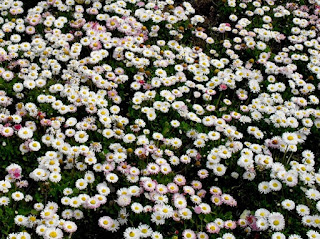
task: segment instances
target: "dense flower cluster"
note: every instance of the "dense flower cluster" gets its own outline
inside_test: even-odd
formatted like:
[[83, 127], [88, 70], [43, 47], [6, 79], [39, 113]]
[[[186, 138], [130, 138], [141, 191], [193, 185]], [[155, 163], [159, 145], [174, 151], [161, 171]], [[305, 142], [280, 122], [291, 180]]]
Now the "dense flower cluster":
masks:
[[9, 239], [18, 238], [66, 238], [77, 237], [89, 214], [97, 220], [90, 220], [106, 233], [115, 233], [115, 238], [164, 238], [207, 239], [213, 236], [224, 239], [243, 238], [251, 236], [278, 239], [320, 238], [320, 174], [316, 151], [304, 142], [318, 133], [320, 126], [319, 92], [320, 88], [320, 2], [316, 0], [288, 2], [241, 0], [213, 1], [220, 14], [215, 26], [207, 27], [206, 17], [199, 15], [189, 2], [146, 0], [47, 0], [28, 10], [24, 9], [23, 1], [3, 0], [0, 4], [0, 128], [3, 162], [0, 184], [0, 217], [6, 226], [1, 233]]

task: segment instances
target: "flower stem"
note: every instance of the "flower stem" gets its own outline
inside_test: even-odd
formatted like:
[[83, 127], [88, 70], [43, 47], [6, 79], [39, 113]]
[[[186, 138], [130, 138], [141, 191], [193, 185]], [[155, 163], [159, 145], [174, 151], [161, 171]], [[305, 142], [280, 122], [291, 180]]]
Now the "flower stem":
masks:
[[216, 106], [216, 111], [219, 104], [222, 94], [222, 92], [221, 92], [218, 99]]

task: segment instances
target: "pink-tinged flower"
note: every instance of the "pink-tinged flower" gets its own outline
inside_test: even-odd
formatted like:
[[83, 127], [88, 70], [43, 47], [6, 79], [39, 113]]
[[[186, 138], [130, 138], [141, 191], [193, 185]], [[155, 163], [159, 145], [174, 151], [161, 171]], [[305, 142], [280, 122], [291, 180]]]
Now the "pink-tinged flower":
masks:
[[213, 186], [210, 188], [210, 193], [216, 196], [218, 195], [219, 197], [222, 193], [222, 191], [219, 187]]
[[9, 137], [13, 135], [14, 131], [11, 127], [3, 127], [3, 130], [2, 128], [1, 134], [5, 137]]
[[[80, 28], [86, 23], [85, 19], [80, 19], [76, 20], [76, 21], [72, 23], [70, 21], [70, 26], [73, 28]], [[77, 36], [81, 36], [84, 34], [80, 31], [78, 31], [73, 35]]]
[[91, 24], [91, 29], [96, 30], [97, 30], [97, 27], [101, 25], [97, 22], [91, 22], [87, 24]]
[[122, 68], [120, 67], [116, 67], [118, 68], [115, 68], [114, 73], [115, 71], [115, 74], [119, 75], [123, 75], [125, 72], [126, 71]]
[[226, 90], [228, 88], [226, 84], [220, 84], [219, 89], [221, 91]]
[[147, 169], [148, 173], [153, 174], [158, 174], [160, 170], [160, 169], [159, 165], [158, 165], [154, 163], [149, 163], [147, 167]]
[[177, 211], [174, 211], [173, 214], [172, 218], [173, 220], [178, 222], [179, 221], [181, 220]]
[[251, 31], [247, 34], [252, 37], [256, 37], [256, 33]]
[[115, 80], [116, 76], [115, 73], [111, 72], [107, 72], [109, 73], [105, 74], [105, 77], [109, 80]]
[[198, 232], [197, 234], [197, 238], [205, 239], [209, 239], [209, 236], [204, 232]]
[[248, 95], [244, 94], [239, 94], [238, 97], [240, 100], [246, 100], [248, 97]]
[[132, 28], [129, 24], [125, 23], [121, 24], [118, 28], [118, 32], [119, 31], [126, 34], [127, 35], [131, 33], [132, 32]]
[[11, 81], [13, 79], [14, 75], [14, 73], [10, 71], [4, 71], [1, 76], [2, 76], [2, 78], [6, 81]]
[[196, 90], [193, 94], [195, 98], [199, 98], [201, 95], [201, 93], [197, 91]]
[[240, 108], [241, 111], [244, 112], [248, 112], [250, 110], [249, 107], [248, 107], [245, 105], [241, 105]]
[[304, 5], [303, 4], [300, 8], [301, 11], [305, 11], [308, 12], [309, 10], [308, 6]]
[[9, 27], [4, 27], [3, 31], [7, 33], [13, 32], [11, 31], [13, 30]]
[[118, 165], [117, 170], [124, 174], [129, 174], [130, 170], [130, 168], [131, 166], [126, 163], [128, 162], [121, 162], [119, 166]]
[[233, 118], [229, 115], [223, 115], [222, 117], [226, 122], [230, 122], [232, 119]]
[[114, 18], [109, 18], [106, 23], [106, 27], [110, 30], [114, 30], [119, 26], [119, 22]]
[[168, 191], [167, 187], [165, 185], [161, 184], [157, 184], [156, 187], [156, 192], [160, 194], [166, 194]]
[[235, 199], [231, 199], [233, 200], [230, 200], [230, 202], [226, 204], [233, 207], [235, 207], [237, 206], [237, 201]]
[[50, 126], [51, 124], [51, 120], [47, 119], [42, 119], [40, 122], [41, 125], [44, 126]]
[[28, 20], [30, 25], [33, 26], [39, 25], [37, 24], [40, 22], [41, 18], [37, 18], [33, 17]]
[[94, 41], [96, 42], [91, 42], [89, 46], [89, 47], [94, 51], [98, 50], [102, 48], [102, 46], [100, 42], [101, 41]]
[[92, 15], [96, 15], [100, 12], [95, 8], [88, 8], [87, 11], [88, 14]]
[[240, 227], [246, 227], [248, 224], [248, 222], [244, 219], [239, 219], [237, 222]]
[[183, 239], [196, 239], [196, 234], [194, 233], [195, 232], [189, 229], [187, 229], [182, 232]]
[[241, 116], [241, 114], [233, 111], [233, 112], [230, 113], [231, 117], [235, 119], [239, 119]]
[[108, 91], [108, 97], [111, 99], [118, 95], [118, 92], [115, 90], [110, 90], [112, 91]]
[[23, 12], [23, 8], [19, 7], [14, 7], [16, 8], [11, 8], [9, 11], [11, 15], [18, 15], [18, 14]]
[[70, 221], [66, 221], [63, 226], [63, 229], [68, 233], [72, 233], [76, 231], [77, 230], [77, 226], [74, 222]]
[[26, 27], [26, 33], [30, 35], [34, 34], [35, 32], [35, 28], [33, 26], [30, 26]]
[[143, 184], [144, 189], [147, 191], [151, 192], [155, 190], [156, 184], [154, 181], [150, 180], [146, 180]]
[[231, 220], [228, 220], [224, 222], [224, 227], [227, 229], [231, 229], [232, 230], [236, 228], [236, 222]]
[[143, 84], [143, 89], [148, 90], [152, 89], [153, 88], [151, 84]]
[[103, 228], [106, 229], [110, 229], [113, 224], [113, 219], [108, 216], [105, 216], [101, 217], [98, 221], [98, 225]]
[[254, 65], [252, 63], [248, 62], [247, 62], [245, 66], [246, 69], [252, 69], [250, 68]]
[[209, 223], [206, 225], [207, 232], [214, 234], [218, 234], [220, 230], [219, 226], [215, 223], [213, 222]]
[[196, 158], [196, 160], [200, 160], [202, 156], [201, 155], [200, 153], [197, 153]]
[[216, 195], [213, 195], [211, 198], [212, 203], [213, 203], [217, 206], [221, 205], [223, 203], [220, 196]]
[[142, 85], [146, 84], [145, 83], [145, 82], [146, 81], [142, 80], [137, 81]]
[[11, 173], [14, 178], [16, 179], [20, 179], [21, 177], [21, 173], [19, 169], [15, 169], [13, 173]]
[[175, 183], [180, 186], [181, 186], [185, 185], [186, 181], [185, 177], [182, 175], [176, 175], [173, 180], [174, 182]]
[[149, 153], [142, 147], [138, 147], [140, 148], [136, 148], [135, 153], [139, 158], [143, 158], [147, 156], [148, 156]]
[[256, 224], [257, 219], [256, 218], [254, 215], [250, 215], [246, 217], [246, 219], [249, 225], [253, 231], [257, 231], [259, 230]]
[[10, 175], [15, 179], [20, 179], [21, 177], [21, 168], [19, 167], [12, 167], [14, 168], [10, 168], [7, 170]]
[[100, 23], [95, 22], [91, 28], [94, 30], [101, 32], [106, 32], [106, 27], [99, 24]]
[[207, 214], [211, 213], [211, 208], [209, 204], [205, 203], [200, 203], [199, 207], [201, 208], [201, 211], [203, 214]]
[[195, 180], [191, 182], [192, 187], [197, 190], [200, 190], [202, 187], [202, 183], [199, 181]]
[[298, 8], [298, 5], [294, 3], [288, 3], [287, 2], [286, 7], [288, 10], [293, 10]]
[[75, 8], [75, 12], [79, 13], [83, 13], [84, 11], [84, 9], [82, 5], [77, 5]]
[[45, 17], [51, 16], [51, 13], [47, 11], [43, 13], [42, 14], [42, 18], [47, 18]]
[[281, 138], [282, 137], [276, 136], [274, 137], [273, 137], [270, 139], [266, 140], [267, 146], [271, 148], [278, 148], [281, 146], [279, 145], [283, 143], [283, 142]]
[[194, 210], [196, 214], [200, 214], [202, 211], [201, 207], [200, 206], [196, 206], [194, 209]]
[[279, 44], [280, 41], [285, 39], [287, 37], [283, 34], [279, 34], [277, 35], [276, 35], [275, 39]]
[[178, 209], [181, 209], [186, 208], [187, 204], [186, 198], [182, 195], [177, 193], [175, 194], [174, 194], [173, 198], [172, 198], [174, 202], [174, 206]]
[[131, 201], [131, 197], [126, 195], [120, 195], [117, 200], [118, 205], [122, 207], [124, 207], [130, 205]]
[[29, 185], [27, 180], [22, 180], [18, 181], [15, 183], [18, 188], [28, 187], [28, 185]]
[[174, 183], [169, 183], [167, 186], [169, 192], [172, 193], [177, 193], [179, 191], [179, 187]]
[[216, 91], [214, 90], [208, 90], [205, 92], [209, 95], [215, 95], [216, 93]]
[[18, 64], [18, 61], [14, 61], [10, 63], [7, 67], [8, 69], [13, 70], [17, 65], [18, 67], [19, 62]]
[[90, 197], [92, 198], [87, 199], [84, 206], [87, 208], [91, 209], [95, 209], [99, 207], [101, 205], [100, 201], [96, 198], [94, 197]]
[[148, 213], [149, 212], [153, 212], [153, 208], [149, 205], [148, 205], [143, 208], [143, 212]]
[[209, 176], [209, 172], [205, 169], [200, 170], [198, 171], [198, 175], [200, 178], [201, 179], [207, 178]]
[[43, 119], [46, 115], [46, 113], [44, 112], [39, 111], [37, 114], [38, 118]]
[[138, 2], [136, 5], [139, 7], [141, 7], [145, 6], [145, 3], [141, 1], [142, 2]]
[[223, 203], [228, 204], [233, 200], [235, 199], [229, 194], [223, 194], [222, 193], [221, 198], [223, 202]]
[[105, 163], [105, 165], [104, 163], [102, 167], [104, 174], [105, 172], [105, 176], [106, 175], [110, 172], [114, 170], [115, 167], [114, 164], [110, 163]]
[[7, 167], [6, 166], [6, 170], [9, 174], [14, 175], [12, 174], [17, 173], [21, 174], [22, 168], [17, 164], [13, 164], [15, 163], [11, 164]]
[[53, 5], [56, 1], [57, 0], [47, 0], [47, 4], [49, 5]]
[[131, 125], [130, 128], [133, 132], [138, 132], [142, 129], [137, 125]]
[[205, 191], [207, 190], [202, 189], [197, 192], [197, 196], [201, 197], [199, 198], [204, 198], [207, 192]]

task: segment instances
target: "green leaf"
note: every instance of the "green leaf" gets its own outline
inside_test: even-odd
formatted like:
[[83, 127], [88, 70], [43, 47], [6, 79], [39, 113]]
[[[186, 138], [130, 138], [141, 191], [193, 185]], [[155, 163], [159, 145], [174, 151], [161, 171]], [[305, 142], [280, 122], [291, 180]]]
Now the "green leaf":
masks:
[[38, 213], [38, 211], [34, 209], [33, 209], [29, 212], [33, 215], [37, 215]]
[[163, 126], [162, 135], [166, 135], [170, 130], [170, 123], [166, 121]]
[[190, 127], [187, 123], [183, 122], [182, 121], [180, 126], [182, 130], [187, 131], [191, 128]]

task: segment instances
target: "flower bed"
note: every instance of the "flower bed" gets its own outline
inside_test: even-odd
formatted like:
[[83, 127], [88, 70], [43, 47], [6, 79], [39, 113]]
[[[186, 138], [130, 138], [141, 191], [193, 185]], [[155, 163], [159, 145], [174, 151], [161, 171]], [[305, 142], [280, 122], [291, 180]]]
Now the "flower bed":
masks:
[[283, 239], [320, 238], [319, 145], [320, 112], [319, 108], [320, 50], [320, 0], [277, 1], [228, 0], [218, 1], [194, 1], [195, 6], [208, 8], [207, 16], [200, 15], [190, 2], [168, 0], [164, 1], [108, 0], [46, 0], [27, 10], [22, 1], [2, 0], [0, 4], [0, 134], [0, 237], [9, 239], [50, 238], [164, 238], [205, 239], [262, 238]]

